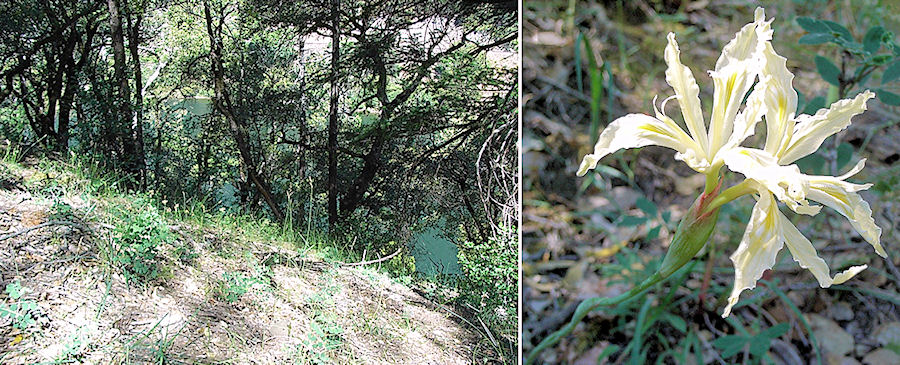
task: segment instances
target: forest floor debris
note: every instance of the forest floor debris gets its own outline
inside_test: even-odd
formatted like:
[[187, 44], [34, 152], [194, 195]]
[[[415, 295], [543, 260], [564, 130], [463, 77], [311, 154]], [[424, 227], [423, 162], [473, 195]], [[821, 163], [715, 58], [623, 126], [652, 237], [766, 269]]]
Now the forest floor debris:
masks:
[[[129, 283], [116, 268], [103, 264], [103, 249], [110, 241], [110, 227], [117, 223], [103, 213], [105, 202], [63, 192], [52, 200], [35, 191], [42, 172], [32, 167], [11, 167], [0, 163], [4, 183], [0, 187], [0, 236], [11, 236], [0, 242], [0, 284], [9, 289], [0, 295], [0, 362], [7, 364], [44, 363], [234, 363], [238, 364], [319, 363], [471, 364], [475, 335], [467, 325], [410, 288], [368, 267], [344, 267], [280, 246], [278, 242], [249, 242], [234, 234], [175, 221], [170, 227], [176, 238], [171, 249], [160, 249], [161, 276], [147, 284]], [[57, 219], [55, 208], [63, 204], [71, 207], [69, 224], [46, 224]], [[2, 312], [7, 305], [16, 305], [16, 311]]]

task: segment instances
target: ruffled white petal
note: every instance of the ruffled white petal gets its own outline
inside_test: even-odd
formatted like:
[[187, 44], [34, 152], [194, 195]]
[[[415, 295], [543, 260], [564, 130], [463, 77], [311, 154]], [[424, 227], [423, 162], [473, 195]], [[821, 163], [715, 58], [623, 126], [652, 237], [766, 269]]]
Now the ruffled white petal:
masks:
[[796, 165], [779, 166], [775, 157], [763, 150], [740, 147], [736, 147], [720, 154], [725, 164], [733, 171], [743, 174], [747, 179], [751, 179], [759, 183], [798, 214], [815, 215], [822, 209], [818, 206], [811, 206], [806, 198], [809, 190], [809, 182]]
[[699, 97], [699, 88], [693, 75], [690, 69], [681, 63], [680, 58], [680, 51], [674, 33], [669, 33], [667, 38], [668, 42], [664, 56], [667, 65], [666, 76], [667, 83], [673, 88], [684, 117], [685, 123], [693, 139], [699, 143], [703, 153], [702, 157], [706, 156], [708, 150], [707, 143], [707, 134]]
[[766, 270], [774, 266], [778, 252], [786, 244], [791, 254], [801, 267], [808, 269], [815, 276], [821, 287], [825, 288], [835, 284], [843, 283], [868, 267], [865, 265], [855, 266], [837, 274], [833, 279], [830, 275], [826, 262], [818, 256], [813, 245], [786, 217], [778, 208], [772, 194], [759, 185], [759, 199], [753, 209], [751, 217], [739, 247], [731, 257], [735, 267], [735, 282], [726, 307], [723, 313], [723, 317], [729, 316], [732, 308], [738, 301], [741, 293], [745, 290], [755, 288], [757, 282]]
[[870, 243], [878, 254], [883, 257], [888, 256], [880, 243], [881, 228], [876, 225], [872, 216], [872, 211], [869, 205], [856, 191], [867, 189], [872, 184], [854, 184], [845, 182], [833, 177], [823, 176], [810, 178], [809, 199], [819, 202], [835, 210], [847, 218], [854, 228], [866, 241]]
[[714, 154], [729, 140], [733, 130], [735, 117], [746, 94], [752, 86], [755, 79], [760, 70], [760, 56], [765, 47], [766, 42], [771, 39], [772, 33], [770, 26], [771, 21], [767, 22], [762, 8], [757, 8], [754, 22], [744, 26], [724, 48], [722, 53], [716, 64], [716, 70], [709, 72], [714, 82], [714, 96], [709, 138], [709, 155]]
[[830, 275], [829, 269], [826, 263], [822, 258], [818, 256], [815, 248], [809, 240], [779, 211], [777, 212], [780, 227], [787, 246], [792, 256], [802, 267], [807, 269], [815, 276], [821, 287], [826, 288], [834, 284], [839, 284], [848, 280], [858, 273], [867, 268], [867, 265], [855, 266], [837, 274], [833, 279]]
[[770, 78], [764, 75], [760, 75], [760, 80], [748, 97], [745, 108], [735, 118], [733, 131], [728, 142], [720, 149], [723, 151], [739, 146], [744, 140], [754, 134], [756, 126], [761, 120], [762, 116], [766, 113], [766, 105], [764, 101], [768, 83]]
[[790, 140], [793, 133], [795, 112], [797, 108], [797, 93], [792, 85], [793, 75], [786, 67], [786, 58], [776, 54], [770, 42], [766, 42], [766, 46], [763, 55], [765, 62], [763, 73], [772, 79], [767, 85], [765, 98], [767, 135], [766, 137], [765, 150], [774, 155], [778, 155]]
[[753, 209], [750, 220], [738, 249], [730, 257], [734, 264], [735, 270], [735, 280], [733, 289], [728, 299], [728, 303], [723, 313], [723, 317], [729, 316], [732, 308], [737, 302], [742, 291], [754, 288], [764, 271], [774, 266], [777, 254], [784, 244], [779, 230], [777, 217], [778, 207], [769, 191], [761, 190], [759, 199]]
[[[599, 160], [605, 156], [620, 149], [636, 148], [651, 145], [658, 145], [668, 147], [677, 151], [684, 156], [697, 154], [687, 151], [696, 149], [696, 145], [684, 131], [670, 120], [665, 121], [642, 114], [629, 114], [615, 120], [606, 127], [600, 135], [592, 153], [585, 156], [576, 175], [583, 176], [589, 170], [595, 168]], [[686, 161], [690, 165], [695, 163], [700, 164], [702, 162]]]
[[846, 128], [850, 123], [852, 117], [866, 110], [866, 102], [876, 95], [870, 91], [866, 91], [851, 99], [846, 99], [835, 102], [829, 109], [821, 109], [814, 115], [802, 115], [798, 117], [789, 143], [786, 148], [782, 147], [783, 153], [779, 153], [779, 164], [789, 164], [816, 151], [826, 138]]

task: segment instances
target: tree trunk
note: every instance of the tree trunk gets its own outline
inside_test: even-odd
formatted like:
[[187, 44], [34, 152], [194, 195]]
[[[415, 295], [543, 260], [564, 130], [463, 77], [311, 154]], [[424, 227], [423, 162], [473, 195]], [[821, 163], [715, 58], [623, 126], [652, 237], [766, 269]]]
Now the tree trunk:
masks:
[[124, 171], [138, 178], [140, 177], [140, 170], [137, 161], [139, 155], [130, 123], [132, 118], [132, 112], [130, 94], [130, 86], [125, 73], [126, 64], [124, 39], [119, 5], [116, 0], [107, 0], [109, 15], [111, 38], [114, 60], [114, 79], [117, 84], [118, 98], [115, 103], [118, 107], [113, 114], [116, 120], [115, 130], [118, 138], [121, 142], [122, 152], [125, 163]]
[[331, 78], [330, 112], [328, 130], [328, 208], [328, 214], [329, 232], [334, 233], [334, 227], [338, 220], [337, 199], [338, 201], [337, 174], [337, 166], [338, 146], [337, 137], [339, 126], [338, 111], [338, 98], [339, 96], [338, 81], [340, 50], [339, 46], [340, 42], [339, 24], [340, 16], [339, 10], [340, 4], [340, 0], [332, 0], [332, 11], [333, 15], [332, 32]]
[[376, 133], [369, 151], [363, 158], [364, 164], [362, 169], [354, 184], [349, 191], [341, 206], [342, 216], [346, 218], [360, 205], [365, 194], [368, 190], [376, 175], [381, 166], [381, 157], [383, 148], [386, 141], [385, 135], [387, 132], [379, 129]]
[[[74, 52], [67, 52], [63, 54], [65, 69], [65, 84], [62, 96], [59, 102], [58, 121], [58, 125], [56, 135], [56, 146], [58, 151], [64, 154], [68, 151], [69, 131], [69, 125], [75, 97], [79, 86], [78, 78], [79, 73], [88, 60], [93, 40], [99, 25], [91, 19], [87, 26], [87, 30], [81, 47], [79, 59], [76, 61], [74, 57]], [[71, 37], [73, 42], [82, 41], [80, 34], [74, 31]]]
[[222, 54], [221, 31], [224, 20], [220, 19], [219, 24], [214, 27], [211, 13], [208, 2], [204, 1], [204, 11], [210, 44], [210, 61], [213, 75], [215, 96], [214, 103], [216, 110], [224, 116], [228, 123], [248, 175], [248, 180], [254, 184], [272, 212], [277, 221], [283, 221], [284, 216], [279, 206], [270, 192], [271, 190], [262, 172], [258, 171], [249, 148], [249, 135], [244, 121], [238, 118], [233, 111], [230, 96], [225, 86], [224, 75], [224, 68], [222, 64]]
[[137, 178], [142, 189], [145, 185], [146, 181], [143, 129], [143, 115], [142, 111], [143, 105], [141, 64], [138, 50], [140, 39], [140, 29], [143, 17], [142, 9], [136, 9], [134, 16], [134, 22], [132, 22], [132, 16], [128, 14], [129, 40], [129, 49], [132, 60], [135, 96], [133, 130], [136, 152], [135, 158], [139, 174]]

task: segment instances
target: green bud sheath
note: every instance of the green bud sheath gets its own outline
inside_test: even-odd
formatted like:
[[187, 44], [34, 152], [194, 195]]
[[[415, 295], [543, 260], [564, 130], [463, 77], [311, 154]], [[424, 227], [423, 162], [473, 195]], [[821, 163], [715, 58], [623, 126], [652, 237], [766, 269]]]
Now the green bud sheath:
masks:
[[687, 213], [678, 226], [666, 255], [658, 271], [660, 277], [665, 278], [671, 275], [692, 259], [706, 243], [717, 221], [719, 207], [707, 212], [708, 204], [720, 193], [721, 181], [712, 192], [701, 194], [694, 202]]

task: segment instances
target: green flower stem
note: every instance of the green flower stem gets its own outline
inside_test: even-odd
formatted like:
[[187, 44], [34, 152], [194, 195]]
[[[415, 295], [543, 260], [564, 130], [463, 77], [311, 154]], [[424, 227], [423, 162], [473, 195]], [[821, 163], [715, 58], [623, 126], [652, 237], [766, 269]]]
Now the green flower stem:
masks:
[[587, 299], [581, 302], [574, 313], [571, 321], [562, 328], [553, 333], [540, 342], [529, 354], [525, 361], [525, 365], [533, 364], [539, 354], [545, 349], [557, 343], [563, 337], [571, 333], [586, 315], [602, 306], [616, 306], [629, 300], [637, 296], [656, 284], [667, 278], [657, 272], [627, 292], [615, 297], [608, 297], [604, 298], [596, 297]]
[[704, 212], [708, 212], [713, 210], [744, 195], [752, 193], [756, 190], [752, 186], [750, 180], [744, 180], [744, 181], [727, 189], [711, 200], [709, 204], [705, 208]]
[[720, 181], [719, 172], [722, 165], [721, 164], [717, 164], [710, 167], [710, 168], [705, 175], [706, 179], [705, 185], [704, 194], [711, 194], [717, 187]]

